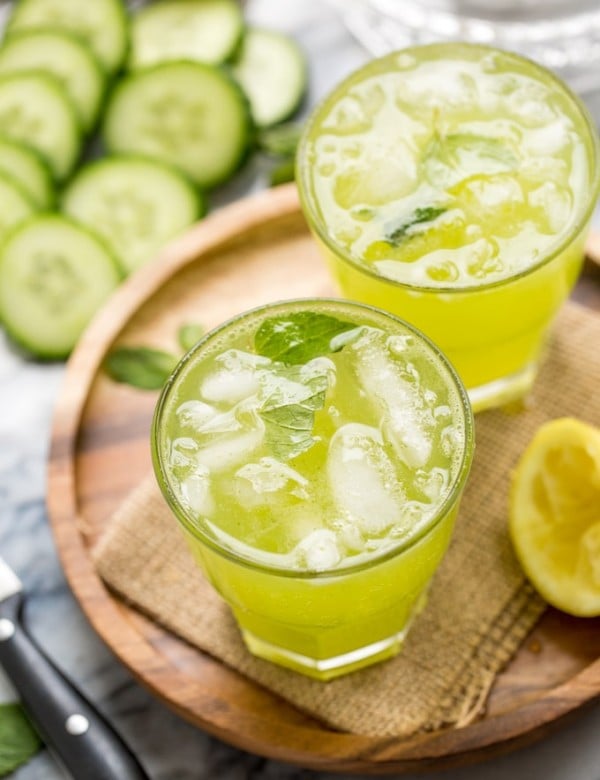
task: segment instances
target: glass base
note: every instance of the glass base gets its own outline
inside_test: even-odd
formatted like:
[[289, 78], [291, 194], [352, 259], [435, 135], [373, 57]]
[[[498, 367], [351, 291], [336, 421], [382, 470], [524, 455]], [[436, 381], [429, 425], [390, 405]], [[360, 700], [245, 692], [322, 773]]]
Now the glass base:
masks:
[[259, 657], [321, 681], [326, 681], [370, 665], [393, 657], [398, 654], [408, 631], [408, 625], [400, 632], [392, 636], [374, 643], [331, 658], [323, 659], [315, 659], [272, 644], [246, 631], [242, 631], [244, 642], [252, 654]]
[[424, 608], [427, 602], [429, 584], [418, 598], [401, 630], [389, 636], [374, 642], [338, 655], [325, 658], [314, 658], [272, 643], [261, 638], [241, 627], [242, 636], [249, 651], [254, 655], [321, 681], [327, 681], [365, 667], [396, 656], [401, 649], [414, 619]]
[[531, 363], [519, 372], [474, 388], [467, 388], [468, 395], [474, 412], [480, 412], [487, 409], [503, 406], [525, 397], [530, 390], [535, 380], [538, 369], [538, 363]]

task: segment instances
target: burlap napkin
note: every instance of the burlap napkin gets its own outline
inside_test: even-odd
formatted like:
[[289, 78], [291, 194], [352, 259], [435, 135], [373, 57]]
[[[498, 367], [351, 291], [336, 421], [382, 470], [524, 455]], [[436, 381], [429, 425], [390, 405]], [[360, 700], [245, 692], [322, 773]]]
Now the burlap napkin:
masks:
[[527, 583], [514, 557], [507, 533], [507, 500], [511, 470], [537, 427], [548, 419], [569, 415], [600, 425], [600, 316], [569, 303], [562, 311], [547, 358], [526, 409], [519, 412], [493, 411], [476, 417], [476, 455], [451, 546], [435, 578], [427, 606], [414, 625], [399, 657], [328, 683], [320, 683], [250, 656], [226, 607], [202, 577], [189, 555], [180, 531], [151, 478], [139, 487], [109, 521], [107, 530], [96, 551], [97, 570], [112, 589], [167, 628], [335, 728], [373, 736], [407, 735], [448, 725], [465, 725], [479, 714], [496, 675], [509, 660], [544, 609], [544, 604]]

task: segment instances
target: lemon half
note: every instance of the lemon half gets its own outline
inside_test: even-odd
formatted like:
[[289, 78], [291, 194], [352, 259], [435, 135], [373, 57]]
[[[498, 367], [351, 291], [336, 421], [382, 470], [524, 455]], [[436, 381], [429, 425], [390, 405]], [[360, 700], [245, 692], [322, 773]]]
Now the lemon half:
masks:
[[562, 418], [547, 423], [540, 427], [522, 456], [513, 475], [510, 500], [510, 535], [518, 558], [527, 576], [544, 599], [557, 608], [573, 615], [588, 617], [600, 615], [600, 429], [571, 418]]

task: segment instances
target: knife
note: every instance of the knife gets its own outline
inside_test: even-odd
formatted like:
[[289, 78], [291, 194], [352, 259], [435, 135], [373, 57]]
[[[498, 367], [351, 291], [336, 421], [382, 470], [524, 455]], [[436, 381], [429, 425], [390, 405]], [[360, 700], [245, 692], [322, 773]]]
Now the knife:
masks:
[[20, 696], [22, 704], [43, 740], [75, 780], [148, 780], [148, 776], [130, 750], [104, 718], [61, 672], [56, 668], [27, 634], [21, 622], [23, 599], [21, 581], [0, 556], [0, 662]]

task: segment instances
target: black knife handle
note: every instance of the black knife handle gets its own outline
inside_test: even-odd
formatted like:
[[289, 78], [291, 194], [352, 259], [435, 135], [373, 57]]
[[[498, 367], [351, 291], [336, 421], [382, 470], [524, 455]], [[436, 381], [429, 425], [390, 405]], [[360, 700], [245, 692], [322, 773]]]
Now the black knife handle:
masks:
[[43, 740], [76, 780], [148, 780], [148, 776], [130, 750], [108, 723], [75, 687], [50, 661], [26, 633], [20, 621], [20, 595], [15, 595], [0, 604], [0, 662], [20, 696], [24, 707]]

